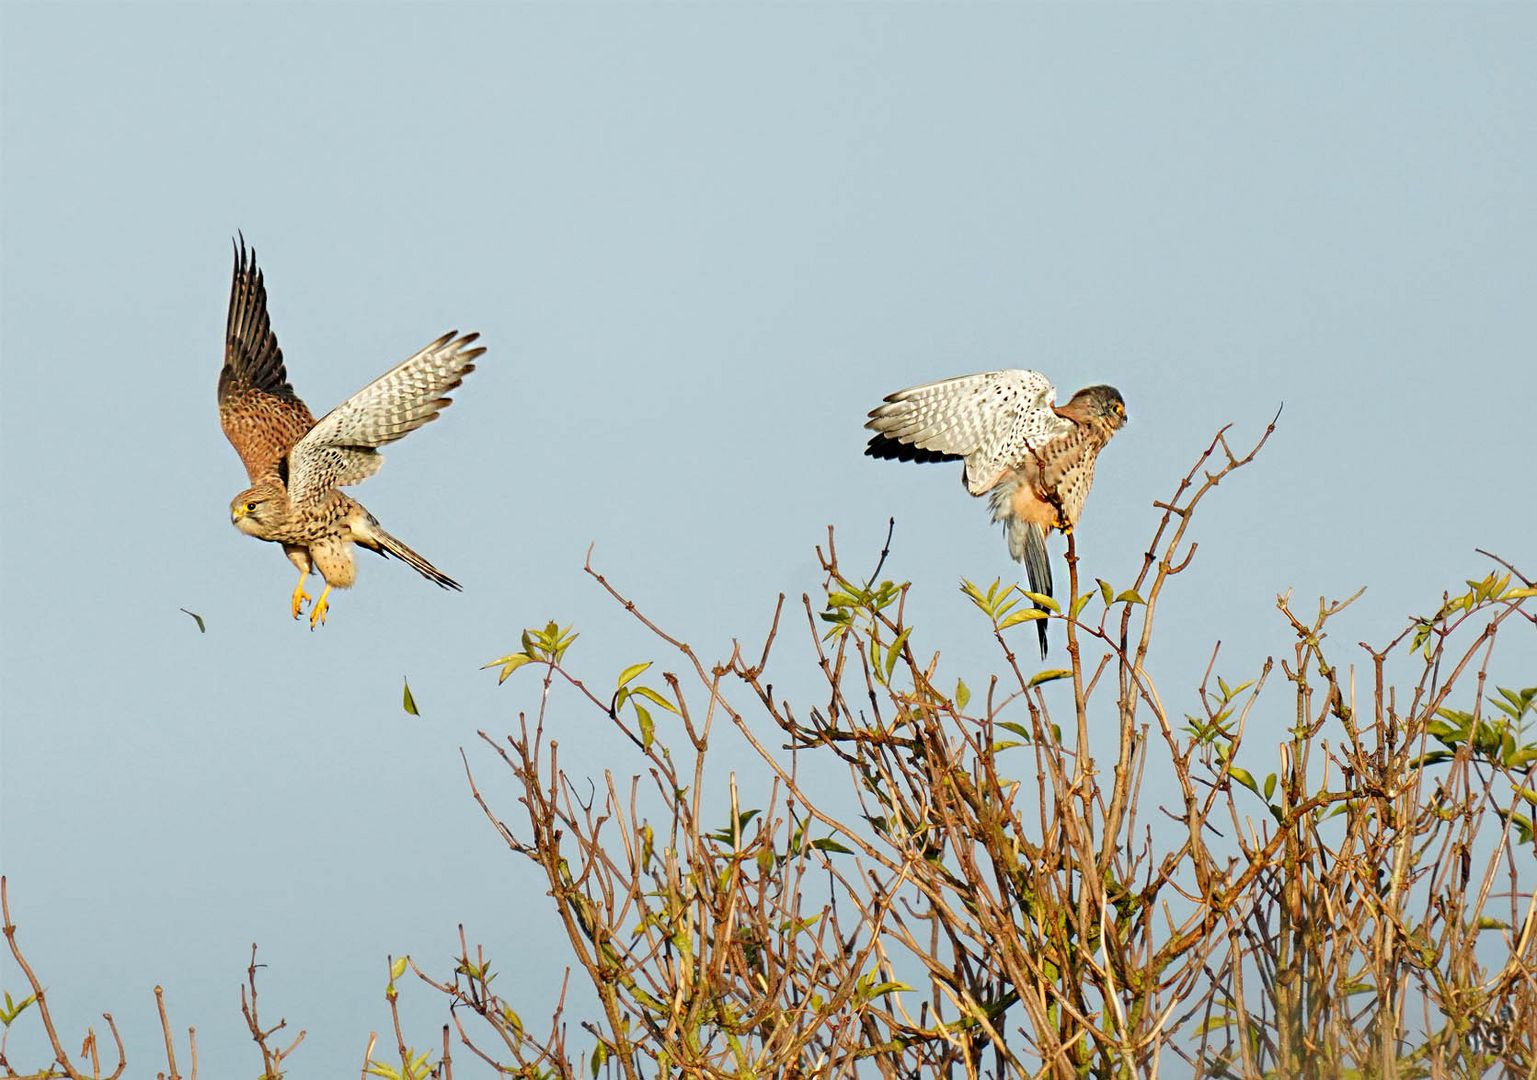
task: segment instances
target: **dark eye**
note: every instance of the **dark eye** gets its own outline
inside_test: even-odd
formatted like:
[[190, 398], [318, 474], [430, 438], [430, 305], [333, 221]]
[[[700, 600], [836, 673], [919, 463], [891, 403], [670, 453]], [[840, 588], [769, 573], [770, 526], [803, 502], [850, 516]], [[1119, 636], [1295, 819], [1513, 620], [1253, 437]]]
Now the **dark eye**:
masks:
[[253, 501], [246, 504], [245, 508], [247, 512], [254, 512], [257, 508], [257, 503]]

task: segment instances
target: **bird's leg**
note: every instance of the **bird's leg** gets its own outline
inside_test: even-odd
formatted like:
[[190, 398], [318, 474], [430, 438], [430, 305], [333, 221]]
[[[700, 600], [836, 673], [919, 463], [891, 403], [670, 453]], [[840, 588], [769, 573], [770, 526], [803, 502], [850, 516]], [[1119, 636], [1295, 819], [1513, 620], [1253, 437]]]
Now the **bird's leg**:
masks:
[[305, 604], [311, 597], [304, 591], [304, 583], [308, 573], [307, 569], [301, 572], [291, 598], [291, 611], [293, 619], [298, 620]]
[[310, 617], [311, 629], [314, 630], [317, 626], [325, 623], [328, 606], [328, 595], [331, 590], [331, 585], [327, 584], [312, 609]]

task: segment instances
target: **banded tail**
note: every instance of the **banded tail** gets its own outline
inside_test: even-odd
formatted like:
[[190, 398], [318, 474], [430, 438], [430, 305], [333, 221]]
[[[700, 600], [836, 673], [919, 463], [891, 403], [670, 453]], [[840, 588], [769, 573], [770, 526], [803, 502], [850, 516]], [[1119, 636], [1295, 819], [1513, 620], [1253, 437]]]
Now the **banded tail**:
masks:
[[357, 537], [357, 541], [382, 556], [395, 558], [406, 563], [424, 577], [446, 589], [462, 591], [462, 586], [453, 579], [439, 570], [425, 558], [397, 538], [387, 532], [375, 520], [371, 522], [370, 537]]

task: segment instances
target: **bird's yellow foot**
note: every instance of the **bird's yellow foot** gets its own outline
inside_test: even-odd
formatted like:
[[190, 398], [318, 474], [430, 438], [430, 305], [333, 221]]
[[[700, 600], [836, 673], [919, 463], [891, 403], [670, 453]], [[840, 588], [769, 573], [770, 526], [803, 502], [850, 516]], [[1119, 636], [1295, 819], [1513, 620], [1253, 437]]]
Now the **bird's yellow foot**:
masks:
[[328, 596], [331, 587], [328, 585], [313, 606], [310, 616], [311, 630], [313, 631], [316, 627], [325, 623], [327, 613], [329, 605]]
[[293, 619], [298, 620], [303, 610], [304, 604], [312, 598], [303, 589], [304, 579], [301, 577], [294, 590], [291, 599], [291, 613]]

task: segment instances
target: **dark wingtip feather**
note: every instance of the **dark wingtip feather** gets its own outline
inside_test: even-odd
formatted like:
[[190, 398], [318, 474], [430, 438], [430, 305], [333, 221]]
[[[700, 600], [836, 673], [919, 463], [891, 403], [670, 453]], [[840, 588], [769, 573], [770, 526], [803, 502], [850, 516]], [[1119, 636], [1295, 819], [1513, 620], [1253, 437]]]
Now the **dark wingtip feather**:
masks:
[[257, 264], [255, 248], [247, 246], [241, 231], [237, 230], [237, 236], [232, 240], [234, 263], [226, 328], [224, 361], [219, 382], [219, 401], [222, 406], [236, 391], [251, 389], [282, 398], [297, 400], [288, 382], [281, 349], [271, 329], [263, 274]]
[[879, 459], [926, 463], [960, 460], [962, 455], [945, 453], [916, 447], [881, 434], [877, 434], [871, 437], [864, 452], [866, 456]]

